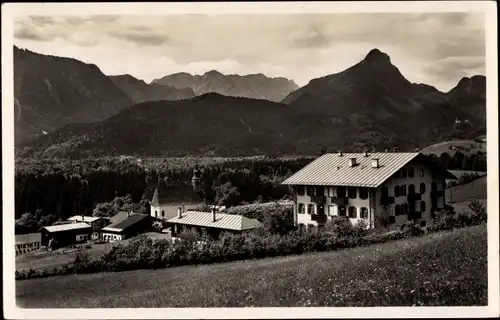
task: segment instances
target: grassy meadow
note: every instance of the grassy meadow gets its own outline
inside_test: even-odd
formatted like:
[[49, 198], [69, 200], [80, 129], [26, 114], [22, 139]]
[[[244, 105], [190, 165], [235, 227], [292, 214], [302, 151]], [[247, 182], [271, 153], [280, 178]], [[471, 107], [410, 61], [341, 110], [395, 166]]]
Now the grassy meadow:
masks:
[[467, 306], [487, 304], [487, 247], [486, 224], [447, 232], [440, 232], [414, 238], [359, 248], [330, 252], [201, 266], [187, 266], [168, 269], [63, 276], [16, 281], [16, 295], [18, 306], [25, 308], [84, 308], [193, 307], [292, 307], [315, 306], [341, 307], [354, 306]]

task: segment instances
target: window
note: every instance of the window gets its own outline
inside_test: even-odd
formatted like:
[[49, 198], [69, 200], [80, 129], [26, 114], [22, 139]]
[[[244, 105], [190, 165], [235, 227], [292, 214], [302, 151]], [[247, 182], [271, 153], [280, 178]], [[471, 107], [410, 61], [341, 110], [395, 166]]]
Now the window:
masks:
[[298, 213], [302, 214], [305, 213], [305, 212], [304, 204], [303, 203], [299, 203], [298, 206]]
[[339, 206], [338, 209], [338, 215], [341, 216], [346, 216], [346, 210], [345, 206]]
[[330, 205], [329, 208], [329, 215], [333, 216], [336, 215], [335, 208], [335, 206], [334, 205]]
[[315, 195], [319, 196], [323, 196], [324, 194], [324, 187], [320, 186], [316, 186], [315, 189]]
[[355, 199], [357, 194], [356, 189], [355, 187], [349, 187], [348, 190], [348, 197], [351, 199]]
[[407, 215], [408, 213], [408, 204], [406, 203], [404, 204], [402, 204], [402, 213], [403, 215]]
[[349, 207], [349, 217], [352, 218], [357, 218], [357, 208], [355, 207]]
[[396, 204], [395, 207], [395, 216], [397, 216], [401, 215], [401, 206], [398, 204]]
[[315, 188], [311, 186], [308, 186], [307, 189], [307, 195], [309, 196], [313, 196], [315, 195], [314, 190], [315, 192]]
[[162, 212], [162, 217], [165, 217], [165, 213], [163, 209]]
[[414, 168], [408, 168], [408, 177], [412, 178], [413, 176], [414, 178]]
[[158, 217], [158, 212], [159, 211], [155, 210], [155, 217]]
[[366, 219], [368, 218], [368, 209], [366, 207], [362, 207], [361, 210], [361, 218]]
[[368, 197], [368, 189], [366, 188], [360, 188], [359, 191], [359, 197], [362, 199], [367, 199]]
[[346, 196], [346, 188], [344, 187], [337, 187], [337, 197], [341, 198], [345, 198]]
[[314, 206], [313, 204], [309, 204], [308, 207], [308, 212], [306, 213], [310, 214], [314, 214]]
[[420, 204], [420, 212], [423, 212], [421, 213], [425, 212], [426, 208], [426, 204], [425, 201], [421, 201]]
[[406, 185], [402, 185], [401, 187], [400, 185], [400, 195], [402, 196], [406, 196], [407, 194]]
[[400, 170], [398, 171], [394, 174], [394, 178], [399, 179], [397, 178], [401, 178], [401, 171]]
[[327, 187], [328, 189], [328, 196], [330, 197], [334, 197], [334, 187]]
[[384, 198], [388, 197], [388, 188], [385, 186], [383, 186], [382, 189], [382, 197]]
[[422, 169], [420, 171], [420, 176], [423, 177], [424, 177], [424, 173], [425, 171], [426, 170]]
[[305, 195], [305, 187], [303, 186], [298, 186], [297, 189], [297, 193], [300, 197], [301, 196]]
[[395, 186], [394, 189], [394, 193], [395, 197], [399, 197], [400, 195], [400, 188], [399, 186]]
[[415, 194], [415, 186], [412, 184], [410, 184], [408, 188], [408, 193], [411, 194]]
[[406, 169], [402, 168], [404, 169], [401, 169], [401, 178], [406, 178], [407, 177], [407, 173]]
[[420, 186], [420, 193], [423, 194], [426, 192], [426, 187], [425, 183], [421, 183]]

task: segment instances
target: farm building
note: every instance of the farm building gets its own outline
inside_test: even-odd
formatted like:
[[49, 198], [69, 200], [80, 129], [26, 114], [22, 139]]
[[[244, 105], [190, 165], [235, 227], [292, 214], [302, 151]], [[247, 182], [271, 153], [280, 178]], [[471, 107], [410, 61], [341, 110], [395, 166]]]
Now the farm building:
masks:
[[180, 208], [176, 217], [170, 218], [167, 222], [172, 228], [172, 236], [175, 237], [185, 230], [191, 229], [197, 231], [202, 237], [209, 236], [213, 239], [217, 239], [221, 232], [242, 233], [254, 230], [261, 227], [262, 225], [257, 219], [250, 219], [240, 215], [235, 215], [219, 213], [214, 208], [211, 212], [191, 211], [183, 212]]
[[101, 236], [103, 240], [110, 242], [123, 240], [137, 235], [143, 233], [147, 232], [152, 231], [152, 226], [153, 220], [150, 216], [142, 214], [127, 214], [124, 219], [116, 221], [105, 227], [101, 231]]
[[77, 222], [43, 227], [40, 229], [41, 235], [41, 246], [47, 246], [50, 240], [54, 239], [59, 247], [64, 247], [72, 244], [81, 243], [85, 242], [91, 238], [92, 228], [89, 224], [82, 222]]
[[15, 235], [15, 244], [16, 256], [19, 255], [34, 251], [39, 249], [41, 245], [41, 234], [39, 233], [29, 233], [31, 234], [27, 234]]
[[108, 225], [109, 223], [108, 219], [101, 217], [97, 217], [80, 215], [76, 215], [66, 220], [73, 223], [84, 222], [88, 224], [92, 227], [92, 231], [91, 238], [93, 240], [101, 239], [100, 238], [101, 229]]
[[301, 229], [323, 227], [326, 222], [336, 216], [348, 216], [353, 223], [363, 219], [371, 229], [383, 224], [390, 226], [399, 226], [411, 219], [423, 225], [429, 221], [433, 212], [445, 206], [445, 179], [457, 179], [454, 175], [432, 162], [421, 153], [386, 152], [382, 153], [339, 153], [337, 154], [326, 154], [313, 161], [283, 182], [291, 187], [294, 193], [294, 222]]
[[197, 194], [193, 193], [191, 188], [167, 188], [161, 180], [156, 188], [151, 201], [151, 216], [155, 218], [165, 219], [167, 220], [176, 216], [179, 206], [184, 211], [195, 210], [203, 204], [201, 200]]

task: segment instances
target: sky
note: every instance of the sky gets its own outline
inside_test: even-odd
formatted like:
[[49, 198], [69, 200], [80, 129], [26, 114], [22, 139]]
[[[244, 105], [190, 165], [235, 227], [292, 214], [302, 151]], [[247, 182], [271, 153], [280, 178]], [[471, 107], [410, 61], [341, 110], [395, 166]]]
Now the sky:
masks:
[[227, 74], [249, 74], [262, 73], [271, 77], [285, 77], [293, 80], [300, 86], [307, 84], [311, 79], [342, 71], [362, 60], [371, 49], [377, 48], [390, 56], [392, 62], [410, 82], [426, 83], [446, 92], [456, 85], [462, 77], [485, 73], [485, 27], [484, 13], [371, 13], [251, 15], [182, 15], [114, 16], [104, 15], [82, 16], [16, 16], [14, 28], [14, 45], [41, 53], [73, 58], [96, 65], [107, 75], [128, 74], [148, 82], [176, 72], [199, 74], [214, 70]]

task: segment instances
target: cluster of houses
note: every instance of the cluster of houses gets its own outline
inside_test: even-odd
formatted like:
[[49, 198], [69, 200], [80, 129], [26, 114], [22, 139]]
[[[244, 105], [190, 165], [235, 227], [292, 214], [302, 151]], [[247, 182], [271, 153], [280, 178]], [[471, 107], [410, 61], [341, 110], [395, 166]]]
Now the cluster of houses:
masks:
[[[411, 220], [424, 225], [430, 220], [434, 211], [445, 207], [445, 179], [457, 179], [451, 173], [432, 162], [425, 155], [418, 153], [387, 152], [379, 153], [339, 153], [324, 154], [282, 182], [290, 187], [293, 192], [294, 224], [301, 230], [314, 230], [319, 229], [336, 216], [347, 216], [354, 224], [362, 220], [370, 228], [377, 228], [382, 224], [380, 216], [385, 216], [386, 225], [397, 227]], [[49, 245], [49, 241], [56, 241], [60, 247], [99, 239], [108, 242], [120, 241], [142, 233], [151, 232], [155, 221], [160, 221], [168, 226], [162, 231], [174, 240], [185, 230], [196, 230], [200, 235], [217, 238], [221, 232], [244, 233], [263, 226], [259, 221], [242, 216], [222, 213], [215, 206], [210, 213], [196, 210], [202, 203], [173, 203], [169, 197], [169, 190], [159, 183], [152, 198], [150, 214], [119, 213], [109, 219], [100, 217], [76, 216], [69, 218], [65, 223], [41, 228], [39, 236], [33, 236], [16, 239], [16, 253], [22, 254]]]

